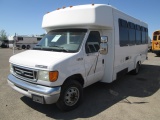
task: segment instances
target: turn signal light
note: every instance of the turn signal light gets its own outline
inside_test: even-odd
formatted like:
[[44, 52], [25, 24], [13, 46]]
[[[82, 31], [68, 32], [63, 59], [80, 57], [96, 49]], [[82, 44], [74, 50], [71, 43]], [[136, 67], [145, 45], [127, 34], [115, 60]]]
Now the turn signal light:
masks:
[[49, 72], [49, 78], [50, 82], [55, 82], [58, 78], [58, 71], [51, 71], [53, 72]]

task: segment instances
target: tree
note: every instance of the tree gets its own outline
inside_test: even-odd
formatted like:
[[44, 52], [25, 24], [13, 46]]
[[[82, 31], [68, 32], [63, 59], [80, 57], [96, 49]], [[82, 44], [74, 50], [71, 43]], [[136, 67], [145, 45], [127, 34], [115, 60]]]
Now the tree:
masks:
[[0, 32], [0, 37], [2, 40], [6, 40], [7, 38], [7, 36], [5, 30], [2, 29]]

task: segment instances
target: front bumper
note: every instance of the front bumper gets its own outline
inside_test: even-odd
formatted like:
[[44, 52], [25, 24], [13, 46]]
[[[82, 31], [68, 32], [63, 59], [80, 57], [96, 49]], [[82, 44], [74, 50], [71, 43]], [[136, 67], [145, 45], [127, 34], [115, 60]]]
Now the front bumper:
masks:
[[21, 93], [26, 96], [32, 98], [33, 96], [34, 95], [43, 97], [44, 100], [42, 101], [44, 101], [43, 104], [49, 104], [56, 103], [59, 98], [60, 94], [61, 87], [48, 87], [40, 85], [33, 84], [28, 82], [26, 82], [17, 78], [11, 74], [8, 77], [8, 83], [12, 88], [20, 93]]

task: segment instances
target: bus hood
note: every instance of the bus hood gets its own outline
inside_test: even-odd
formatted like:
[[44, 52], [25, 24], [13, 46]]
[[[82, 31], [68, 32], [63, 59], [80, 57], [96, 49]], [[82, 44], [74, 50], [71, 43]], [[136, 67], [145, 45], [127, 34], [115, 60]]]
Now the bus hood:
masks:
[[61, 62], [66, 60], [67, 59], [71, 58], [76, 53], [72, 53], [56, 52], [48, 51], [32, 50], [28, 50], [24, 52], [22, 52], [12, 56], [9, 60], [10, 63], [21, 66], [26, 67], [40, 69], [38, 68], [50, 70], [56, 65]]

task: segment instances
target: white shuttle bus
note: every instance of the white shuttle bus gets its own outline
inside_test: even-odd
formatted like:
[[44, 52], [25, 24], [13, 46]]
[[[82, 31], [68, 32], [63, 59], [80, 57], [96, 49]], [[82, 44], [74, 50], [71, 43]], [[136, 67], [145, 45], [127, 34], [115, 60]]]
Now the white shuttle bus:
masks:
[[73, 6], [53, 11], [44, 15], [42, 23], [42, 27], [46, 30], [47, 34], [42, 39], [33, 49], [15, 55], [10, 58], [10, 73], [8, 77], [8, 83], [13, 89], [31, 98], [33, 101], [44, 104], [50, 104], [55, 103], [62, 111], [69, 111], [79, 106], [83, 98], [83, 88], [84, 88], [98, 81], [106, 83], [110, 83], [112, 82], [126, 73], [131, 72], [134, 74], [138, 74], [141, 64], [147, 59], [148, 43], [148, 28], [147, 24], [124, 13], [111, 6], [100, 4], [93, 4], [89, 5], [85, 5]]
[[9, 48], [13, 48], [14, 42], [15, 40], [15, 47], [18, 49], [32, 49], [42, 38], [42, 36], [19, 36], [21, 35], [14, 37], [16, 36], [10, 36], [8, 37], [9, 43]]

